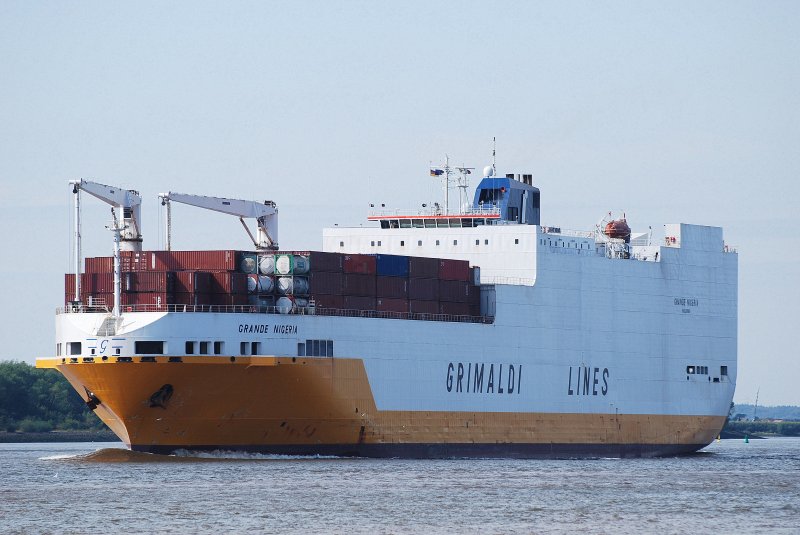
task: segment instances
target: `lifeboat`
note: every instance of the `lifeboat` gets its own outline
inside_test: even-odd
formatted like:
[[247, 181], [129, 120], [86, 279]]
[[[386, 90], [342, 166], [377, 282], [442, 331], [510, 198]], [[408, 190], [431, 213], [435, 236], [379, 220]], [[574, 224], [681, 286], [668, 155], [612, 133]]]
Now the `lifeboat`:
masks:
[[624, 217], [623, 218], [611, 221], [607, 223], [604, 229], [604, 234], [610, 238], [617, 239], [621, 239], [628, 243], [630, 242], [631, 230]]

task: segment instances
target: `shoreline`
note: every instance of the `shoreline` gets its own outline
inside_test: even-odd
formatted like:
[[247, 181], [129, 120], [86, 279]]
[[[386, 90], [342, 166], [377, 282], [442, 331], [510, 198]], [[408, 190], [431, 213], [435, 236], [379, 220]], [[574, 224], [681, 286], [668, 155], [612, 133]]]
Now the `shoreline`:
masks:
[[0, 443], [28, 443], [45, 442], [49, 443], [56, 442], [118, 442], [119, 438], [114, 433], [109, 430], [103, 430], [97, 431], [89, 430], [77, 431], [61, 431], [39, 432], [0, 432]]

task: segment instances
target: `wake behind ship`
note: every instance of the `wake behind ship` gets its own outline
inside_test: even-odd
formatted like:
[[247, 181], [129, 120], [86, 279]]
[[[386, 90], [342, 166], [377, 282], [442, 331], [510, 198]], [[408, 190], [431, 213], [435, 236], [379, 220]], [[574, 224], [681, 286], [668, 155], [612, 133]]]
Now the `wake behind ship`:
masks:
[[710, 443], [723, 426], [735, 388], [737, 353], [737, 253], [724, 244], [721, 228], [667, 223], [662, 239], [632, 232], [624, 218], [603, 220], [592, 232], [574, 232], [540, 225], [540, 194], [529, 175], [496, 176], [493, 166], [487, 167], [470, 203], [465, 197], [468, 169], [446, 165], [430, 173], [460, 187], [460, 208], [451, 212], [449, 202], [410, 212], [373, 211], [370, 227], [324, 229], [322, 251], [296, 251], [278, 248], [277, 204], [172, 193], [160, 194], [169, 218], [172, 201], [257, 220], [253, 251], [142, 251], [139, 193], [83, 180], [72, 182], [79, 228], [81, 191], [114, 205], [115, 255], [80, 260], [80, 231], [76, 232], [76, 273], [66, 275], [65, 306], [56, 313], [56, 356], [37, 359], [37, 367], [59, 369], [91, 408], [132, 450], [161, 453], [177, 450], [241, 450], [271, 453], [388, 457], [519, 457], [650, 456], [689, 453]]

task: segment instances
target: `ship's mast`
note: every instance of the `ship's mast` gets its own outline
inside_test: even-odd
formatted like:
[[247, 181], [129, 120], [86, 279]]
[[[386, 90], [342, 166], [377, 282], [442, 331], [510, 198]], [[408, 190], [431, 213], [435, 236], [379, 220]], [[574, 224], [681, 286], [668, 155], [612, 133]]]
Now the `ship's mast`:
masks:
[[81, 265], [82, 261], [81, 250], [81, 234], [80, 203], [80, 189], [77, 184], [73, 184], [73, 193], [75, 197], [75, 274], [74, 301], [76, 302], [80, 301], [81, 283]]
[[460, 175], [456, 180], [457, 187], [461, 189], [459, 196], [460, 210], [462, 209], [466, 201], [466, 190], [468, 186], [468, 175], [475, 169], [463, 166], [454, 168], [449, 165], [449, 156], [445, 154], [444, 165], [439, 167], [431, 167], [430, 174], [435, 177], [441, 176], [443, 177], [445, 197], [444, 204], [444, 214], [449, 215], [449, 195], [451, 176], [456, 172]]

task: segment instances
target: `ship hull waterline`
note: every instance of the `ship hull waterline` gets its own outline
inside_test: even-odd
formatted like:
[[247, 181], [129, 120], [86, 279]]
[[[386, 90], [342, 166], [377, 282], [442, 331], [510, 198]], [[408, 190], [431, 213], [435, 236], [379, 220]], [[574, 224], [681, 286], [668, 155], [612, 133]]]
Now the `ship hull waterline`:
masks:
[[179, 359], [162, 357], [126, 362], [70, 362], [60, 358], [39, 360], [38, 367], [58, 369], [107, 426], [133, 451], [167, 454], [177, 451], [240, 451], [287, 455], [351, 456], [385, 458], [532, 458], [649, 457], [688, 454], [703, 448], [717, 437], [725, 421], [725, 416], [518, 412], [393, 411], [377, 409], [362, 359], [351, 358], [265, 357], [218, 357], [184, 356]]

